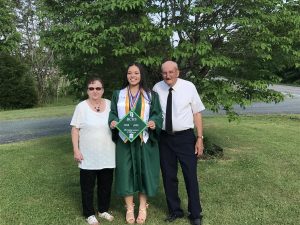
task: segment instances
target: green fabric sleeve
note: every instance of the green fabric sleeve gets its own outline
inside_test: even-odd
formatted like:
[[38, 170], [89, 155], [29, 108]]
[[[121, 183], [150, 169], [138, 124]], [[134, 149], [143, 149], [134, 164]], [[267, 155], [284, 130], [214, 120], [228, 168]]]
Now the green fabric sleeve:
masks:
[[[120, 91], [114, 91], [111, 100], [111, 110], [109, 114], [108, 123], [109, 127], [111, 123], [113, 121], [119, 121], [117, 107], [118, 98], [119, 94]], [[115, 127], [115, 129], [111, 129], [112, 135], [112, 139], [115, 143], [117, 141], [118, 137], [118, 131]]]
[[150, 111], [149, 120], [151, 120], [155, 122], [155, 130], [153, 130], [149, 129], [149, 137], [151, 141], [158, 141], [159, 135], [161, 131], [162, 127], [163, 120], [162, 113], [161, 104], [160, 106], [159, 98], [157, 93], [152, 91], [152, 97]]

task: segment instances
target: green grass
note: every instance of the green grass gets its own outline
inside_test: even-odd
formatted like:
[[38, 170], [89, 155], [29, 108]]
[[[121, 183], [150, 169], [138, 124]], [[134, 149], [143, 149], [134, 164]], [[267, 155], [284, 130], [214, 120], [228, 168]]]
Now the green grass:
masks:
[[296, 116], [268, 116], [242, 117], [241, 123], [228, 123], [222, 118], [205, 118], [205, 134], [214, 139], [216, 143], [225, 148], [225, 155], [224, 160], [212, 161], [203, 162], [200, 167], [200, 173], [202, 188], [203, 203], [207, 220], [205, 224], [226, 224], [230, 225], [235, 224], [261, 224], [265, 225], [286, 224], [298, 224], [300, 212], [299, 208], [300, 196], [300, 182], [299, 178], [300, 170], [300, 155], [299, 151], [300, 137], [300, 115]]
[[27, 119], [35, 119], [52, 117], [56, 117], [71, 116], [75, 108], [75, 105], [68, 105], [64, 106], [56, 106], [42, 107], [27, 109], [18, 110], [14, 110], [0, 111], [0, 121], [8, 120]]
[[71, 116], [75, 108], [75, 105], [66, 105], [64, 106], [52, 106], [33, 108], [29, 109], [15, 110], [0, 111], [0, 121], [10, 120], [25, 119], [35, 119], [52, 117], [56, 117]]
[[[229, 124], [225, 117], [204, 117], [205, 135], [225, 150], [223, 159], [200, 161], [198, 167], [204, 218], [203, 225], [240, 225], [244, 224], [259, 225], [294, 225], [298, 224], [300, 212], [299, 206], [300, 198], [300, 154], [299, 150], [300, 138], [300, 116], [244, 116], [239, 123], [233, 122]], [[78, 168], [73, 160], [71, 144], [69, 134], [65, 136], [46, 138], [31, 141], [0, 145], [0, 194], [0, 225], [15, 224], [29, 225], [42, 224], [87, 224], [81, 215], [81, 203]], [[157, 196], [149, 200], [150, 204], [147, 224], [164, 224], [163, 220], [167, 210], [162, 186]], [[125, 211], [122, 199], [113, 195], [111, 208], [116, 219], [111, 223], [103, 221], [100, 223], [113, 225], [125, 224], [124, 217]], [[183, 207], [186, 213], [187, 203], [183, 179], [180, 173], [180, 187]], [[171, 224], [189, 224], [186, 217]]]
[[54, 101], [53, 103], [46, 104], [40, 107], [30, 108], [31, 109], [9, 110], [0, 110], [0, 121], [10, 120], [25, 119], [35, 119], [52, 117], [56, 117], [71, 116], [74, 111], [76, 103], [69, 97], [65, 97]]

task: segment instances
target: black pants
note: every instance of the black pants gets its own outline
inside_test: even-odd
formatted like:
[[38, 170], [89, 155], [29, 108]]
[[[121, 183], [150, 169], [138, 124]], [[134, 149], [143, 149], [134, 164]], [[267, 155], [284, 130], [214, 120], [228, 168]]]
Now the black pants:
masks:
[[113, 169], [108, 169], [94, 170], [88, 170], [80, 169], [80, 181], [82, 197], [83, 216], [88, 217], [95, 214], [93, 203], [94, 195], [95, 182], [97, 178], [97, 196], [98, 210], [100, 213], [107, 212], [109, 208], [111, 195], [111, 190], [113, 178]]
[[181, 209], [180, 202], [181, 202], [178, 193], [178, 181], [177, 177], [178, 167], [178, 160], [181, 166], [183, 174], [188, 197], [188, 206], [189, 216], [191, 219], [195, 219], [199, 218], [202, 211], [200, 200], [198, 183], [197, 176], [197, 157], [195, 154], [195, 147], [196, 139], [193, 130], [189, 128], [189, 130], [179, 132], [173, 135], [170, 135], [163, 131], [160, 136], [160, 158], [163, 181], [166, 198], [169, 211], [170, 214], [183, 215], [183, 210]]

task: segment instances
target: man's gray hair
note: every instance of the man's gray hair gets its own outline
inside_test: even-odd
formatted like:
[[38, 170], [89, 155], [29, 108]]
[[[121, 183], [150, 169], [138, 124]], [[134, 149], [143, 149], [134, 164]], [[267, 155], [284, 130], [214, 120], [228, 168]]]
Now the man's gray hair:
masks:
[[176, 70], [178, 70], [178, 64], [174, 61], [169, 60], [169, 61], [164, 62], [161, 66], [161, 70], [162, 70], [164, 65], [167, 64], [173, 64]]

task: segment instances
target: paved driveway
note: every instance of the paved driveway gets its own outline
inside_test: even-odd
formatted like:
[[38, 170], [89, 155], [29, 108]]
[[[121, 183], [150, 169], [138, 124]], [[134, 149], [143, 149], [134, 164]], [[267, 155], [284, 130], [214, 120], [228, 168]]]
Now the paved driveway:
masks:
[[60, 118], [34, 119], [30, 120], [5, 121], [0, 121], [0, 144], [13, 142], [32, 139], [41, 137], [46, 136], [62, 134], [70, 132], [70, 122], [71, 118], [67, 117], [62, 117]]
[[[276, 104], [274, 103], [254, 103], [244, 109], [238, 106], [235, 106], [234, 109], [237, 113], [242, 114], [299, 114], [300, 112], [300, 95], [293, 95], [291, 96], [287, 95], [285, 100], [282, 102]], [[206, 110], [203, 114], [206, 115], [215, 115], [217, 114]], [[218, 114], [226, 114], [224, 113], [226, 112], [221, 110]]]
[[[282, 102], [276, 104], [274, 103], [254, 103], [244, 109], [238, 106], [235, 106], [234, 109], [237, 113], [242, 114], [300, 114], [300, 87], [287, 86], [283, 85], [274, 85], [269, 88], [280, 92], [281, 92], [286, 95], [285, 100]], [[207, 110], [202, 114], [207, 115], [216, 115], [216, 113], [211, 112]], [[218, 114], [226, 114], [224, 113], [226, 112], [221, 110]]]

